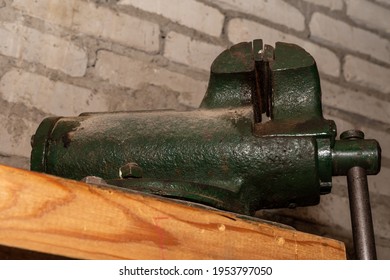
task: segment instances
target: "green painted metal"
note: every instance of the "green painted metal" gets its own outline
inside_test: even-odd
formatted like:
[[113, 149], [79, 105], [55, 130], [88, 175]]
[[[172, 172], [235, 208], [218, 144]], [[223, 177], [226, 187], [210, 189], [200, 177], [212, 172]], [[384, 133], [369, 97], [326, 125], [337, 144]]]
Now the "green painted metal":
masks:
[[377, 174], [380, 170], [381, 149], [378, 142], [375, 140], [370, 140], [355, 139], [351, 140], [343, 140], [337, 141], [333, 149], [332, 157], [333, 167], [333, 175], [347, 175], [348, 170], [355, 166], [363, 167], [366, 171], [367, 175], [373, 175]]
[[322, 117], [320, 81], [315, 61], [306, 51], [295, 45], [277, 42], [275, 49], [256, 39], [253, 43], [241, 43], [221, 53], [212, 64], [209, 85], [200, 109], [184, 112], [170, 111], [94, 113], [87, 113], [71, 118], [50, 118], [43, 121], [34, 136], [31, 160], [31, 169], [77, 180], [87, 176], [97, 176], [116, 186], [196, 202], [239, 213], [252, 214], [258, 209], [317, 205], [320, 195], [331, 192], [332, 175], [342, 175], [347, 167], [358, 162], [372, 174], [380, 171], [380, 148], [375, 140], [336, 140], [336, 127], [334, 121], [326, 120]]

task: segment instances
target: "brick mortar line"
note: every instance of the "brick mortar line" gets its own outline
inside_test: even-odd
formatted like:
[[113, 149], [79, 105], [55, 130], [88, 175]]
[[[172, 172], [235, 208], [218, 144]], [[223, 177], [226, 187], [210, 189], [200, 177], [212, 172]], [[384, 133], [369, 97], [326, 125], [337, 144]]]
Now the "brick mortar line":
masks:
[[[386, 32], [367, 25], [355, 21], [350, 17], [346, 14], [346, 10], [344, 14], [340, 14], [339, 12], [334, 11], [333, 10], [331, 15], [324, 13], [323, 14], [331, 18], [345, 23], [349, 25], [350, 26], [360, 29], [373, 33], [384, 39], [390, 39], [390, 34]], [[390, 9], [389, 12], [390, 14]]]
[[[49, 68], [42, 64], [35, 62], [23, 61], [22, 66], [18, 60], [18, 59], [0, 54], [0, 58], [4, 58], [8, 61], [6, 68], [2, 68], [0, 74], [0, 78], [12, 69], [18, 69], [30, 73], [39, 75], [47, 78], [54, 82], [60, 82], [92, 90], [115, 91], [119, 91], [124, 93], [132, 89], [128, 87], [115, 85], [111, 84], [106, 80], [94, 75], [93, 73], [95, 65], [90, 65], [83, 77], [72, 77], [58, 70]], [[162, 66], [156, 63], [156, 66], [166, 69], [169, 71], [186, 76], [197, 81], [203, 82], [208, 80], [197, 77], [199, 75], [192, 75], [173, 68], [178, 68], [179, 64], [177, 64], [168, 60], [164, 57], [160, 56], [159, 58], [167, 60], [167, 62], [173, 65], [175, 67], [169, 66]], [[131, 57], [107, 48], [96, 48], [96, 59], [93, 64], [96, 64], [97, 58], [97, 53], [100, 51], [107, 51], [119, 56], [125, 56], [131, 58]], [[144, 60], [145, 63], [154, 63], [147, 60]], [[190, 67], [184, 66], [188, 71], [190, 71]], [[150, 59], [157, 57], [150, 56]], [[184, 67], [181, 64], [180, 67]]]
[[[219, 8], [217, 9], [225, 15], [225, 21], [223, 27], [226, 31], [229, 20], [236, 18], [244, 19], [252, 21], [291, 35], [293, 35], [303, 40], [314, 43], [331, 51], [340, 59], [345, 55], [350, 54], [368, 61], [390, 69], [390, 64], [371, 57], [369, 55], [331, 45], [317, 40], [310, 40], [309, 33], [305, 35], [306, 31], [297, 31], [255, 16], [246, 14], [241, 12], [232, 12], [221, 9], [216, 5], [212, 5]], [[227, 31], [219, 37], [214, 37], [197, 30], [181, 25], [159, 15], [149, 12], [143, 11], [131, 6], [125, 6], [112, 9], [112, 5], [111, 5], [105, 3], [96, 5], [106, 7], [115, 12], [126, 12], [127, 15], [134, 16], [142, 20], [157, 23], [160, 27], [160, 31], [168, 24], [174, 27], [164, 31], [167, 33], [170, 31], [175, 31], [186, 36], [191, 35], [190, 38], [213, 44], [217, 46], [222, 46], [231, 45], [227, 37]], [[62, 37], [61, 33], [65, 33], [69, 36], [73, 36], [78, 33], [71, 28], [68, 28], [54, 24], [51, 24], [58, 30], [53, 31], [40, 27], [36, 29], [46, 34], [50, 34], [55, 36]], [[37, 27], [36, 25], [46, 24], [44, 20], [24, 14], [22, 15], [36, 23], [40, 21], [40, 24], [34, 24], [28, 26]], [[163, 48], [164, 42], [160, 42], [159, 53], [163, 53]], [[77, 47], [84, 47], [74, 40], [71, 40]], [[91, 37], [102, 41], [102, 39], [89, 35], [83, 33], [84, 36]], [[130, 10], [135, 10], [136, 12], [127, 13]], [[199, 1], [208, 5], [207, 1]], [[20, 12], [19, 10], [12, 8], [15, 12]], [[141, 15], [148, 15], [146, 19]], [[160, 35], [161, 41], [165, 40]], [[311, 15], [314, 13], [311, 10]], [[124, 47], [133, 48], [128, 46]]]
[[[111, 43], [111, 41], [98, 39], [96, 37], [89, 35], [85, 35], [85, 36], [98, 41], [106, 41], [108, 43], [115, 44], [117, 43]], [[122, 46], [121, 44], [117, 44], [127, 49], [132, 49], [133, 51], [133, 48], [126, 46]], [[346, 83], [347, 83], [344, 78], [342, 74], [341, 76], [341, 79]], [[138, 51], [143, 52], [142, 50], [135, 49]], [[55, 70], [54, 70], [50, 69], [55, 72], [60, 72]], [[348, 82], [348, 85], [350, 85], [353, 83]], [[359, 90], [360, 89], [363, 87], [359, 86]], [[87, 49], [87, 51], [90, 51], [90, 49]], [[44, 66], [45, 68], [49, 69], [51, 68], [48, 68]], [[177, 71], [179, 73], [183, 73], [178, 71]], [[343, 68], [340, 70], [343, 71]], [[346, 87], [349, 88], [350, 88], [350, 86]], [[43, 20], [40, 21], [44, 22]], [[36, 19], [39, 20], [41, 19]], [[173, 21], [172, 23], [174, 24]], [[155, 15], [154, 13], [153, 15]], [[109, 51], [111, 51], [110, 49]], [[173, 63], [172, 61], [171, 63]], [[31, 64], [33, 64], [32, 62]], [[189, 66], [188, 68], [190, 68]], [[185, 73], [184, 75], [186, 75]], [[342, 84], [341, 82], [340, 84]], [[45, 31], [46, 33], [46, 30]], [[75, 41], [76, 43], [76, 40]]]
[[330, 44], [319, 38], [311, 37], [310, 32], [306, 35], [301, 32], [295, 31], [297, 30], [287, 29], [283, 25], [279, 25], [269, 21], [245, 15], [241, 13], [241, 16], [231, 15], [226, 15], [226, 20], [225, 26], [233, 19], [239, 19], [246, 20], [263, 25], [270, 28], [283, 33], [294, 36], [300, 39], [314, 44], [324, 48], [330, 51], [336, 55], [340, 59], [345, 56], [349, 54], [367, 61], [378, 65], [390, 69], [390, 62], [379, 60], [369, 55], [338, 46], [335, 44]]
[[341, 70], [340, 76], [336, 78], [321, 72], [320, 73], [321, 80], [323, 80], [327, 82], [333, 83], [338, 86], [346, 89], [359, 91], [360, 92], [365, 95], [379, 100], [380, 101], [390, 102], [390, 95], [387, 93], [382, 92], [366, 86], [360, 85], [356, 83], [351, 81], [347, 81], [344, 77], [341, 76], [345, 73], [343, 73], [343, 66]]
[[[310, 14], [309, 23], [314, 12], [318, 12], [337, 20], [344, 22], [351, 26], [361, 29], [369, 31], [378, 35], [385, 38], [390, 38], [390, 34], [385, 32], [363, 24], [355, 21], [349, 16], [347, 14], [347, 5], [343, 0], [342, 4], [343, 6], [341, 10], [333, 10], [327, 7], [318, 4], [307, 2], [305, 0], [293, 0], [287, 2], [295, 7], [299, 10], [299, 6], [306, 6], [310, 8]], [[383, 7], [390, 12], [390, 6], [388, 7]], [[368, 1], [372, 3], [379, 4], [376, 2]], [[332, 12], [330, 17], [329, 12]], [[301, 4], [299, 5], [297, 3], [297, 1]], [[382, 4], [378, 6], [383, 6]], [[312, 8], [315, 7], [315, 9]]]
[[[96, 86], [90, 86], [89, 83], [93, 81], [93, 85], [96, 85], [97, 81], [99, 84], [98, 88], [107, 88], [107, 84], [112, 88], [120, 90], [124, 90], [128, 89], [128, 88], [111, 85], [106, 82], [98, 77], [96, 77], [91, 73], [93, 66], [89, 67], [85, 76], [81, 77], [70, 77], [66, 74], [61, 72], [61, 71], [48, 68], [44, 65], [34, 62], [29, 62], [25, 61], [23, 65], [30, 65], [31, 67], [34, 65], [40, 65], [33, 73], [49, 77], [52, 81], [59, 81], [91, 89], [96, 89]], [[12, 68], [16, 68], [21, 69], [25, 71], [30, 72], [28, 68], [21, 66], [16, 58], [8, 57], [0, 54], [0, 56], [13, 63], [2, 69], [3, 75]], [[169, 67], [159, 66], [165, 68], [170, 71], [187, 76], [196, 80], [203, 81], [207, 81], [204, 79], [197, 79], [190, 75], [186, 74], [181, 71], [176, 71]], [[111, 52], [118, 55], [124, 55], [114, 51], [110, 49], [104, 48], [96, 49], [96, 53], [103, 50]], [[351, 112], [330, 107], [330, 108], [338, 110], [351, 115], [358, 115]], [[380, 96], [374, 96], [361, 92], [364, 94], [381, 100]], [[351, 87], [346, 87], [342, 84], [338, 84], [347, 89], [351, 89]], [[51, 78], [52, 74], [55, 74], [56, 79]], [[333, 83], [332, 79], [326, 79], [328, 81]], [[169, 63], [174, 64], [176, 63], [168, 61]], [[348, 83], [349, 86], [352, 83]], [[360, 116], [366, 119], [366, 117]]]
[[[58, 70], [54, 70], [35, 62], [24, 62], [25, 65], [40, 65], [40, 67], [36, 67], [32, 73], [48, 77], [51, 81], [58, 81], [94, 90], [98, 89], [109, 90], [109, 89], [114, 90], [126, 91], [130, 88], [110, 84], [105, 80], [99, 77], [95, 76], [90, 72], [94, 69], [87, 69], [87, 72], [84, 77], [70, 77]], [[364, 120], [365, 123], [374, 122], [374, 129], [381, 131], [384, 129], [389, 131], [390, 124], [368, 118], [362, 115], [325, 105], [324, 108], [329, 108], [331, 112], [336, 112], [334, 115], [355, 123], [357, 119]], [[1, 55], [0, 56], [13, 63], [3, 70], [3, 74], [14, 68], [20, 69], [27, 72], [32, 72], [27, 69], [18, 63], [17, 59]], [[163, 67], [169, 70], [187, 76], [196, 80], [207, 81], [203, 79], [197, 79], [190, 75], [187, 75], [180, 71], [175, 71], [167, 67]], [[100, 51], [106, 51], [111, 52], [117, 55], [124, 55], [105, 48], [96, 49], [96, 54]], [[339, 85], [347, 89], [352, 89], [341, 85]], [[325, 79], [329, 82], [333, 81], [330, 79]], [[56, 78], [50, 77], [54, 74]], [[374, 98], [378, 98], [375, 95]]]
[[[378, 59], [367, 54], [366, 54], [349, 49], [340, 47], [333, 43], [326, 43], [323, 39], [315, 37], [309, 37], [313, 40], [303, 39], [325, 48], [331, 51], [337, 55], [339, 59], [341, 59], [345, 56], [350, 55], [380, 66], [385, 68], [390, 69], [390, 61], [388, 62], [387, 62], [383, 60], [378, 60]], [[341, 64], [341, 68], [343, 68], [343, 64]]]
[[[27, 73], [38, 75], [47, 78], [53, 82], [59, 82], [87, 89], [94, 91], [100, 90], [105, 92], [108, 91], [112, 92], [113, 91], [120, 93], [120, 92], [124, 93], [128, 92], [129, 88], [113, 85], [102, 79], [98, 77], [88, 74], [88, 68], [86, 74], [82, 77], [71, 77], [61, 71], [48, 68], [43, 65], [36, 62], [24, 62], [24, 65], [18, 65], [17, 60], [10, 58], [14, 61], [8, 68], [1, 76], [0, 79], [5, 74], [13, 69], [17, 69]], [[32, 107], [24, 106], [27, 108], [34, 109], [34, 112], [42, 117], [48, 115], [48, 113]], [[35, 69], [29, 69], [28, 65], [29, 66]], [[2, 99], [0, 97], [0, 105]], [[4, 103], [8, 101], [3, 100]], [[14, 103], [17, 104], [23, 104], [21, 103]], [[25, 109], [24, 112], [28, 112]]]
[[[211, 36], [196, 29], [190, 28], [170, 20], [161, 15], [156, 14], [137, 9], [137, 8], [129, 6], [123, 6], [123, 8], [114, 9], [105, 3], [103, 4], [97, 4], [98, 7], [102, 6], [108, 8], [114, 12], [120, 12], [139, 19], [159, 25], [160, 33], [160, 40], [161, 38], [161, 29], [165, 35], [171, 31], [174, 31], [189, 37], [193, 39], [219, 46], [224, 46], [228, 43], [218, 37]], [[110, 39], [99, 38], [93, 35], [78, 32], [71, 27], [67, 27], [53, 23], [50, 23], [37, 17], [31, 16], [15, 8], [10, 8], [15, 12], [20, 13], [33, 24], [25, 25], [27, 27], [33, 28], [45, 34], [49, 34], [61, 38], [65, 36], [74, 36], [81, 34], [85, 37], [92, 38], [101, 41], [106, 41], [114, 44], [118, 44], [124, 47], [141, 51], [147, 53], [156, 54], [156, 53], [145, 51], [141, 49], [137, 49], [134, 47], [124, 45], [117, 42], [110, 41]], [[51, 30], [44, 27], [45, 23], [55, 27], [55, 30]], [[160, 42], [160, 47], [158, 52], [162, 54], [163, 50]], [[136, 10], [136, 12], [129, 13], [129, 10]], [[82, 45], [76, 45], [79, 47], [85, 47]], [[8, 23], [17, 23], [16, 21]], [[74, 39], [69, 41], [74, 42]], [[171, 28], [166, 28], [168, 26]]]
[[237, 18], [244, 19], [256, 22], [262, 24], [264, 24], [270, 27], [293, 35], [297, 35], [298, 34], [304, 38], [308, 36], [309, 32], [308, 27], [305, 23], [305, 29], [301, 31], [296, 30], [292, 28], [290, 28], [282, 24], [277, 23], [255, 15], [246, 13], [241, 11], [237, 11], [228, 9], [225, 9], [216, 4], [209, 2], [206, 0], [195, 0], [197, 1], [213, 7], [217, 9], [223, 14], [231, 19]]
[[[336, 20], [339, 20], [346, 23], [351, 26], [365, 30], [373, 33], [385, 39], [390, 38], [390, 34], [374, 28], [360, 24], [356, 22], [346, 14], [346, 5], [347, 4], [343, 3], [343, 10], [332, 10], [327, 7], [312, 3], [306, 2], [302, 0], [289, 1], [287, 3], [294, 7], [301, 12], [305, 19], [305, 29], [301, 31], [289, 28], [283, 25], [267, 20], [255, 15], [242, 12], [238, 11], [234, 11], [227, 9], [222, 8], [217, 4], [212, 3], [207, 0], [197, 0], [197, 1], [217, 9], [223, 14], [232, 18], [236, 17], [255, 21], [261, 23], [267, 23], [267, 26], [274, 27], [279, 30], [283, 32], [288, 32], [289, 34], [298, 35], [298, 37], [306, 39], [309, 36], [310, 32], [309, 24], [312, 18], [312, 16], [315, 12], [319, 12]], [[302, 7], [308, 13], [302, 12]], [[329, 16], [329, 11], [333, 13]]]
[[363, 126], [369, 127], [375, 130], [389, 134], [390, 134], [390, 124], [385, 122], [383, 122], [376, 120], [371, 119], [359, 114], [332, 107], [332, 106], [323, 105], [323, 108], [326, 113], [332, 116], [337, 117], [338, 117], [353, 124], [358, 123]]
[[[96, 54], [100, 51], [107, 51], [119, 56], [124, 56], [131, 59], [134, 59], [134, 57], [138, 57], [137, 60], [140, 60], [146, 63], [154, 64], [158, 67], [163, 68], [171, 72], [178, 73], [193, 79], [200, 82], [208, 81], [209, 71], [207, 71], [195, 68], [192, 68], [188, 65], [177, 63], [170, 60], [161, 54], [155, 55], [147, 53], [134, 49], [115, 44], [110, 44], [114, 47], [111, 48], [107, 47], [100, 47], [95, 50]], [[89, 67], [92, 69], [87, 69], [87, 74], [92, 71], [93, 67]], [[120, 48], [115, 48], [118, 46]], [[139, 56], [142, 55], [142, 57]]]
[[187, 36], [191, 35], [190, 37], [210, 43], [217, 45], [222, 45], [226, 42], [221, 41], [220, 37], [210, 35], [194, 28], [189, 27], [176, 22], [168, 18], [158, 14], [140, 9], [130, 5], [120, 5], [116, 4], [118, 11], [128, 15], [136, 17], [143, 20], [155, 23], [159, 25], [161, 29], [169, 25], [174, 27], [170, 29], [165, 28], [167, 32], [171, 31], [175, 31], [179, 33], [185, 34]]
[[346, 5], [344, 1], [342, 1], [342, 8], [339, 10], [333, 10], [330, 8], [326, 6], [317, 4], [315, 3], [310, 2], [306, 2], [305, 0], [291, 0], [294, 4], [294, 1], [296, 2], [305, 3], [305, 5], [308, 5], [312, 11], [314, 6], [316, 8], [313, 10], [318, 10], [322, 11], [326, 13], [332, 12], [346, 13]]

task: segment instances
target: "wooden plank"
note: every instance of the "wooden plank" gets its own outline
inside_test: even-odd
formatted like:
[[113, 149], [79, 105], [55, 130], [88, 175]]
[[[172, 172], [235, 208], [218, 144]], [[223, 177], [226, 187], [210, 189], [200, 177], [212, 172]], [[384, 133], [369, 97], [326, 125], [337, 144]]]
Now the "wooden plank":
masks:
[[262, 222], [243, 219], [232, 213], [195, 207], [161, 198], [118, 190], [106, 187], [98, 187], [78, 182], [0, 165], [0, 244], [82, 259], [345, 259], [346, 255], [344, 246], [341, 242], [285, 228]]

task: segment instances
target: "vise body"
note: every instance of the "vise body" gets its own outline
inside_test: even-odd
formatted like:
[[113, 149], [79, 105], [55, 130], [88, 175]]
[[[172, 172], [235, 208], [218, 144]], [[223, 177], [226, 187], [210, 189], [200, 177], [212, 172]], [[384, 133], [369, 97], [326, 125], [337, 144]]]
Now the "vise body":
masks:
[[348, 170], [355, 166], [362, 168], [369, 174], [377, 174], [380, 169], [380, 148], [377, 140], [364, 140], [361, 133], [352, 131], [344, 134], [341, 140], [336, 140], [336, 126], [334, 121], [323, 119], [320, 82], [316, 64], [311, 55], [296, 45], [278, 42], [274, 48], [263, 44], [262, 39], [238, 44], [223, 52], [213, 62], [207, 91], [199, 109], [181, 112], [168, 110], [100, 113], [84, 113], [76, 117], [51, 117], [43, 120], [32, 139], [31, 169], [63, 177], [79, 180], [87, 176], [98, 176], [108, 184], [120, 187], [204, 204], [233, 212], [252, 215], [259, 209], [305, 206], [319, 204], [320, 195], [330, 193], [333, 175], [347, 175]]

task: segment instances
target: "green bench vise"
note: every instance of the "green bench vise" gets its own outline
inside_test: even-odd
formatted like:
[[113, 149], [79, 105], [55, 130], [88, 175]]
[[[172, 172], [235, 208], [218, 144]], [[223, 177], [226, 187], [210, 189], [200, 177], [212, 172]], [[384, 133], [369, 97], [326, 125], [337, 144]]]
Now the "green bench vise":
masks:
[[315, 61], [311, 55], [296, 45], [278, 42], [275, 46], [263, 45], [262, 39], [235, 45], [221, 53], [212, 64], [208, 88], [199, 109], [183, 112], [168, 110], [98, 113], [84, 113], [76, 117], [51, 117], [43, 120], [32, 139], [31, 169], [67, 178], [80, 180], [88, 176], [100, 177], [105, 183], [119, 187], [203, 204], [233, 212], [250, 215], [261, 209], [307, 206], [320, 203], [320, 195], [330, 193], [332, 186], [332, 176], [345, 175], [356, 167], [364, 171], [363, 176], [379, 173], [380, 167], [380, 147], [377, 141], [363, 139], [364, 135], [358, 131], [349, 131], [342, 134], [340, 140], [336, 140], [336, 126], [333, 121], [324, 119], [322, 111], [320, 81]]

